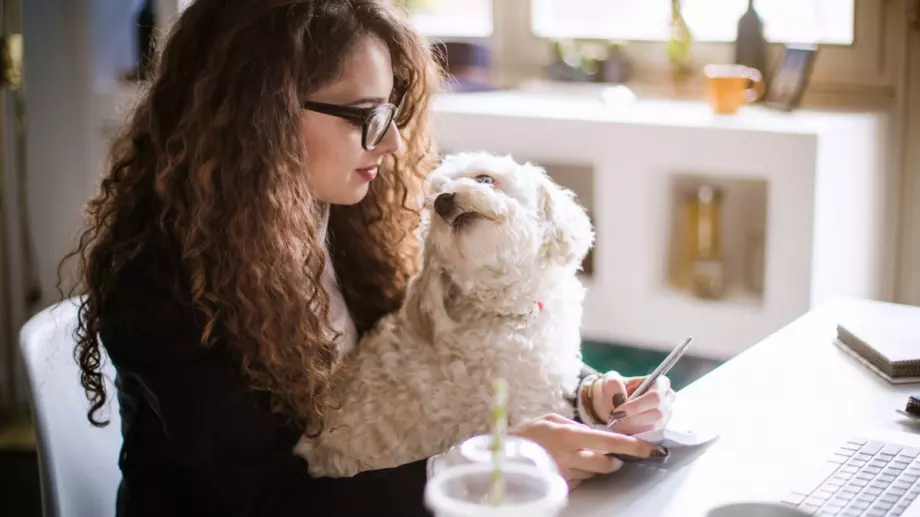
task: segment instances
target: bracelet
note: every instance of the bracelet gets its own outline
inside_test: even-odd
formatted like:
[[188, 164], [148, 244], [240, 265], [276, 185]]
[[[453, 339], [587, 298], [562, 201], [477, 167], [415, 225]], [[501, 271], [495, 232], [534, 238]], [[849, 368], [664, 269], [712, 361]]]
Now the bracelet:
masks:
[[[603, 378], [598, 374], [592, 374], [584, 379], [582, 386], [580, 395], [582, 406], [588, 417], [593, 420], [595, 424], [600, 424], [605, 422], [597, 414], [593, 403], [594, 395], [593, 390], [596, 383]], [[590, 382], [585, 382], [589, 380], [590, 378]]]

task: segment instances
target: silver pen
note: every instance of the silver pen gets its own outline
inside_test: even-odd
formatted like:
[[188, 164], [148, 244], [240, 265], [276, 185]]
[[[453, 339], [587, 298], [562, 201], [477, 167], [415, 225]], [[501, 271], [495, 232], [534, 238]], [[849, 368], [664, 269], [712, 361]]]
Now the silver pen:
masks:
[[[668, 373], [672, 368], [684, 354], [692, 340], [692, 337], [687, 337], [671, 351], [658, 367], [649, 375], [645, 379], [629, 397], [627, 402], [635, 399], [645, 394], [659, 377]], [[610, 429], [619, 419], [608, 419], [607, 428]]]

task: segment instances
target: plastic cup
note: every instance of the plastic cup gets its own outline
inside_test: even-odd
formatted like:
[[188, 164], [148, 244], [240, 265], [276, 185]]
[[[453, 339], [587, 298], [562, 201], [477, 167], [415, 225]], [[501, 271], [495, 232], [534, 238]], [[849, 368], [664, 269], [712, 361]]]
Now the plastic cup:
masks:
[[[503, 464], [522, 464], [531, 465], [558, 474], [558, 467], [550, 454], [541, 446], [535, 442], [527, 439], [515, 436], [506, 436], [502, 452], [503, 456], [502, 460]], [[492, 465], [492, 452], [489, 448], [491, 439], [490, 435], [478, 435], [465, 440], [456, 447], [452, 448], [436, 465], [438, 470], [464, 465], [479, 463]]]
[[492, 465], [482, 463], [473, 463], [443, 469], [427, 482], [425, 490], [425, 504], [438, 517], [557, 517], [566, 506], [568, 499], [568, 486], [560, 475], [536, 466], [519, 463], [504, 465], [504, 496], [500, 505], [491, 505], [490, 500]]

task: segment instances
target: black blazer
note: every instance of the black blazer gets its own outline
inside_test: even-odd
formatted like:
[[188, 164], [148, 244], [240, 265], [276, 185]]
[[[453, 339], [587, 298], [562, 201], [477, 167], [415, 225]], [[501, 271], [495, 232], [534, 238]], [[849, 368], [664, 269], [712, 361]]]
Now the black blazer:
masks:
[[291, 453], [302, 432], [269, 409], [267, 397], [248, 388], [231, 353], [224, 347], [204, 348], [198, 345], [199, 327], [193, 320], [194, 311], [186, 304], [174, 302], [164, 279], [176, 277], [177, 265], [164, 255], [145, 252], [122, 271], [112, 295], [103, 304], [103, 322], [100, 337], [118, 373], [116, 382], [121, 410], [124, 442], [119, 459], [123, 477], [118, 496], [117, 517], [166, 516], [348, 516], [352, 515], [405, 516], [429, 515], [423, 505], [423, 492], [426, 481], [426, 461], [422, 460], [391, 469], [363, 473], [351, 478], [312, 478], [304, 459]]

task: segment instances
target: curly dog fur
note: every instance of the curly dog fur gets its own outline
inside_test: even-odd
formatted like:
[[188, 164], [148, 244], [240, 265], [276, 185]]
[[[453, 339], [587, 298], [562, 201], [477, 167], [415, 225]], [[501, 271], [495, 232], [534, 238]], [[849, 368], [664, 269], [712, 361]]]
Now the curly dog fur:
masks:
[[595, 238], [588, 216], [570, 191], [553, 182], [540, 166], [517, 163], [509, 157], [478, 153], [448, 155], [431, 175], [422, 234], [424, 241], [422, 270], [410, 283], [403, 308], [381, 320], [344, 359], [335, 381], [342, 398], [342, 407], [328, 415], [324, 432], [316, 438], [303, 437], [294, 452], [306, 458], [313, 476], [347, 477], [368, 470], [392, 467], [441, 453], [464, 439], [488, 431], [492, 380], [501, 376], [509, 383], [509, 425], [551, 412], [571, 417], [574, 410], [566, 399], [573, 394], [581, 363], [580, 330], [584, 289], [576, 273]]

